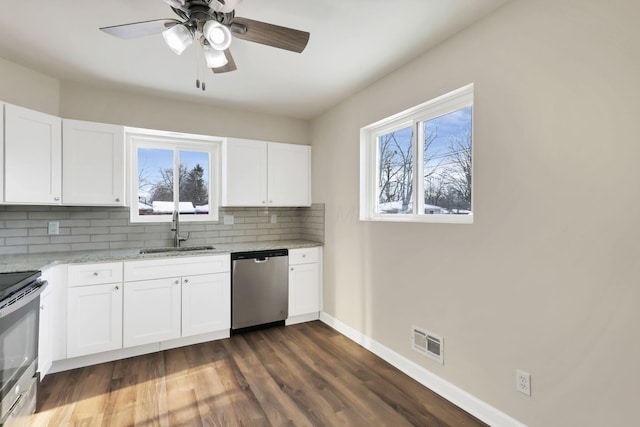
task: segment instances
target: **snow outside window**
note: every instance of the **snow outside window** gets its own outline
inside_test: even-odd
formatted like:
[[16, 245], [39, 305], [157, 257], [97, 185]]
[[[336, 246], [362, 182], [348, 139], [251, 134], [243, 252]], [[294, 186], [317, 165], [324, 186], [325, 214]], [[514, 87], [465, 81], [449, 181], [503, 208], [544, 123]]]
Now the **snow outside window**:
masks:
[[151, 135], [133, 135], [129, 137], [132, 161], [131, 214], [131, 222], [163, 222], [170, 221], [175, 210], [179, 212], [181, 221], [217, 221], [218, 213], [216, 180], [219, 160], [219, 143], [207, 141], [198, 142]]
[[362, 128], [361, 135], [360, 219], [372, 221], [393, 221], [459, 223], [473, 223], [472, 181], [473, 137], [473, 83], [462, 88]]

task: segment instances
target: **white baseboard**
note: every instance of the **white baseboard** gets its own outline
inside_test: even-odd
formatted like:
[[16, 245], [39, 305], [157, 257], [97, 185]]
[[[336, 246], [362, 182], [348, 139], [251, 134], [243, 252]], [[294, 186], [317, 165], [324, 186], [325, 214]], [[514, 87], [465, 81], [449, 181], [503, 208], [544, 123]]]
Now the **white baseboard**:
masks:
[[54, 361], [51, 368], [47, 373], [54, 373], [123, 359], [175, 348], [211, 341], [227, 338], [230, 336], [228, 328], [224, 330], [212, 332], [189, 337], [160, 342], [125, 348], [77, 357]]
[[383, 345], [324, 312], [320, 312], [321, 321], [339, 332], [392, 365], [407, 375], [431, 390], [482, 421], [492, 426], [509, 427], [526, 427], [526, 425], [502, 412], [465, 391]]
[[319, 319], [319, 312], [314, 312], [314, 313], [303, 315], [288, 317], [285, 322], [286, 326], [317, 320]]

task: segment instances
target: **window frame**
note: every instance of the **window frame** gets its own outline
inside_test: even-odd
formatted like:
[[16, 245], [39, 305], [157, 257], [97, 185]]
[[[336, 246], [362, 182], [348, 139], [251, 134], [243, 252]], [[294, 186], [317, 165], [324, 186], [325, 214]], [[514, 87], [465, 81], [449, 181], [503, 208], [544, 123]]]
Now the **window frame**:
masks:
[[[172, 221], [172, 215], [140, 215], [138, 203], [138, 148], [166, 149], [174, 152], [174, 172], [179, 164], [179, 158], [177, 154], [181, 151], [194, 151], [207, 153], [209, 161], [208, 185], [209, 193], [209, 210], [208, 214], [188, 215], [180, 215], [180, 222], [217, 222], [219, 218], [219, 213], [221, 154], [221, 149], [223, 138], [207, 136], [133, 128], [127, 128], [126, 133], [130, 161], [128, 171], [130, 186], [130, 223], [164, 223]], [[174, 201], [174, 208], [178, 209], [179, 195], [176, 190], [179, 185], [174, 176], [174, 195], [178, 194]]]
[[[474, 102], [474, 85], [472, 83], [465, 86], [413, 107], [368, 125], [360, 129], [360, 221], [414, 222], [437, 223], [472, 224], [474, 216], [474, 188], [475, 184], [474, 169], [474, 117], [475, 113]], [[471, 107], [471, 213], [467, 215], [445, 214], [424, 214], [424, 127], [420, 124], [467, 107]], [[413, 179], [414, 192], [412, 196], [413, 204], [413, 214], [390, 214], [378, 213], [378, 191], [379, 187], [378, 170], [379, 158], [378, 137], [409, 126], [413, 127], [412, 137], [414, 174]]]

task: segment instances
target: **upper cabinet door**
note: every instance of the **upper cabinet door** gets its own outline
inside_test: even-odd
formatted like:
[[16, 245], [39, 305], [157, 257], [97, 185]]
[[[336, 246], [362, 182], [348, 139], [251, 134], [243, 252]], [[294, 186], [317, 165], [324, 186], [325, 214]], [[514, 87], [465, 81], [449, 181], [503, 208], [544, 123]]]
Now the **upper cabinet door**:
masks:
[[310, 146], [276, 143], [268, 143], [268, 206], [310, 206], [311, 202], [311, 150]]
[[262, 141], [228, 138], [223, 145], [222, 188], [222, 206], [266, 206], [267, 202], [267, 143]]
[[61, 118], [12, 105], [5, 105], [5, 201], [9, 203], [38, 204], [61, 204]]
[[115, 125], [63, 119], [63, 204], [118, 206], [125, 206], [125, 156], [124, 127]]

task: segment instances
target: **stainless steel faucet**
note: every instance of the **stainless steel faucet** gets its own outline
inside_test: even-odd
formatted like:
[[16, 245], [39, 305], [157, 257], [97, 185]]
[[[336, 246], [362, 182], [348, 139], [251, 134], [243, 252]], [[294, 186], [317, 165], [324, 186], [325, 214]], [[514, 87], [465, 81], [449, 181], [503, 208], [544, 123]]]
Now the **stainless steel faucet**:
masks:
[[179, 214], [178, 210], [174, 210], [172, 220], [172, 224], [171, 231], [174, 231], [174, 247], [179, 248], [180, 246], [180, 242], [187, 241], [189, 237], [189, 233], [188, 232], [187, 237], [180, 236], [179, 225]]

